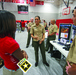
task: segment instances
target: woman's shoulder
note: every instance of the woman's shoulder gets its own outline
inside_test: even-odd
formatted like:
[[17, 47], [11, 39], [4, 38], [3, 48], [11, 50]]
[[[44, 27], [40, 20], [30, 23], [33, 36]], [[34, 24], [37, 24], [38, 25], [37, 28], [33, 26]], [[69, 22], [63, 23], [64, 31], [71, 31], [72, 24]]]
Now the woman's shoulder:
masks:
[[15, 43], [13, 44], [17, 43], [16, 40], [11, 37], [6, 36], [4, 42], [8, 44], [10, 44], [8, 45]]

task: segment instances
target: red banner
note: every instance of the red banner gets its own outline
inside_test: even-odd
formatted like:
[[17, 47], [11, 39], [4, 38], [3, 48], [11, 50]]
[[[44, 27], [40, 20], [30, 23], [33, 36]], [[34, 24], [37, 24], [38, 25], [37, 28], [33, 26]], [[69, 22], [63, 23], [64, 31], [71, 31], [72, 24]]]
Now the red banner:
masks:
[[30, 4], [30, 0], [26, 0], [26, 4]]
[[24, 0], [6, 0], [3, 2], [7, 2], [18, 3], [24, 3]]
[[44, 1], [36, 1], [36, 5], [44, 5]]
[[[44, 1], [35, 1], [35, 4], [38, 5], [44, 5]], [[26, 3], [29, 4], [30, 4], [30, 0], [26, 0]]]
[[18, 11], [18, 14], [28, 14], [28, 12], [26, 12]]

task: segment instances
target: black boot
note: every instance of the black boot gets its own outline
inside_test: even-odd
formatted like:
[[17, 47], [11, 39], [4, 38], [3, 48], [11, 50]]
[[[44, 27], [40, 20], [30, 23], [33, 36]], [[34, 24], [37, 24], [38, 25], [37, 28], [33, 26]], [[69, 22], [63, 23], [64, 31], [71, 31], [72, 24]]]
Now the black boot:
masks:
[[25, 47], [28, 48], [28, 46]]
[[49, 67], [49, 65], [46, 61], [45, 63], [42, 63]]
[[45, 51], [49, 51], [46, 49], [45, 47]]
[[48, 53], [51, 53], [51, 51], [48, 51]]
[[36, 68], [38, 66], [38, 62], [36, 62], [35, 65]]

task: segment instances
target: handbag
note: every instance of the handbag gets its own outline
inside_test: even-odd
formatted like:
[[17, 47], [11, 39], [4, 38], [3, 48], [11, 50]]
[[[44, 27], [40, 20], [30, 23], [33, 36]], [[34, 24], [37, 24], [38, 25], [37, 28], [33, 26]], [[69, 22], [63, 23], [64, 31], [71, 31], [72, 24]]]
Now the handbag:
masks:
[[58, 50], [54, 50], [51, 54], [51, 57], [58, 58], [60, 59], [61, 58], [61, 54]]

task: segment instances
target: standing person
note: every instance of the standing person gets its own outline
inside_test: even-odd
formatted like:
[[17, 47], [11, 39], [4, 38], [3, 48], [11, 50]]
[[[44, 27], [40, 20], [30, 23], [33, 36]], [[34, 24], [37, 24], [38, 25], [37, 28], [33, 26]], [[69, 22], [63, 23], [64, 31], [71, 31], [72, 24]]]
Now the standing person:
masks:
[[22, 31], [26, 30], [25, 29], [25, 23], [23, 19], [21, 24], [22, 26]]
[[19, 22], [15, 23], [17, 24], [18, 34], [20, 32], [21, 33], [20, 23]]
[[40, 47], [40, 50], [42, 55], [43, 63], [48, 66], [50, 65], [46, 62], [45, 48], [44, 46], [45, 32], [44, 26], [40, 24], [40, 18], [41, 17], [37, 16], [35, 18], [35, 23], [31, 28], [31, 32], [30, 30], [31, 36], [33, 39], [34, 48], [35, 52], [35, 59], [36, 61], [35, 66], [38, 66], [38, 60], [39, 62], [38, 55], [38, 47]]
[[[31, 37], [30, 30], [32, 25], [34, 25], [33, 19], [32, 17], [30, 21], [32, 22], [29, 22], [27, 26], [28, 28], [28, 37], [27, 41], [26, 48], [28, 48], [30, 43]], [[32, 42], [32, 47], [33, 45], [33, 40]]]
[[22, 19], [20, 23], [21, 30], [22, 32]]
[[50, 51], [47, 53], [51, 53], [53, 50], [53, 46], [50, 42], [51, 40], [55, 40], [56, 38], [56, 33], [58, 28], [56, 24], [55, 25], [55, 20], [53, 18], [51, 21], [51, 24], [48, 30], [48, 35], [46, 43], [46, 48], [45, 49], [47, 52], [50, 46]]
[[50, 23], [49, 21], [49, 25], [50, 27]]
[[28, 27], [27, 26], [29, 22], [28, 20], [25, 25], [25, 27], [27, 30], [28, 32]]
[[46, 31], [47, 29], [47, 24], [45, 20], [43, 20], [44, 23], [44, 27]]
[[28, 58], [28, 57], [25, 51], [21, 51], [19, 44], [16, 42], [17, 41], [13, 39], [13, 35], [15, 34], [16, 28], [16, 23], [15, 16], [11, 13], [7, 11], [3, 10], [0, 10], [0, 57], [4, 60], [3, 75], [23, 75], [23, 73], [19, 68], [17, 65], [17, 64], [19, 61], [20, 60], [23, 58], [29, 59]]
[[[65, 70], [65, 66], [63, 70], [63, 75], [76, 75], [76, 34], [74, 38], [74, 39], [70, 47], [68, 55], [66, 61], [67, 61], [66, 72]], [[72, 19], [73, 21], [73, 23], [76, 27], [76, 6], [73, 11], [73, 15]]]

